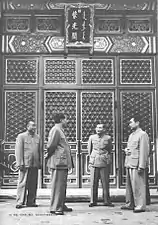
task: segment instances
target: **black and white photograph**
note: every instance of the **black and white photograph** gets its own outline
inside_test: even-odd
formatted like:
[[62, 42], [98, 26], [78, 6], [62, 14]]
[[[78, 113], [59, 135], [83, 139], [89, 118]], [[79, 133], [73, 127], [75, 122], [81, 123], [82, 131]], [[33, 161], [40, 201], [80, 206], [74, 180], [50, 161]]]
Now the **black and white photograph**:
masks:
[[0, 7], [0, 225], [102, 225], [106, 224], [117, 225], [158, 225], [158, 0], [153, 0], [0, 0]]

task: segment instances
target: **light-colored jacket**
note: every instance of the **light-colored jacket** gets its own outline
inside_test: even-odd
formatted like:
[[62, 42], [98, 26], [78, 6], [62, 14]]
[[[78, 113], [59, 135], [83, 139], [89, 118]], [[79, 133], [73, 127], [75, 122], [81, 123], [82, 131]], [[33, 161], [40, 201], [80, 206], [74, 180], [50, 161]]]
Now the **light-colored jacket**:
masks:
[[42, 157], [40, 145], [40, 137], [36, 134], [35, 133], [33, 137], [28, 133], [30, 132], [27, 131], [23, 133], [20, 133], [17, 137], [16, 141], [15, 150], [16, 163], [17, 167], [23, 166], [28, 167], [35, 167], [39, 168], [41, 165], [41, 157]]
[[71, 169], [72, 167], [72, 160], [70, 147], [67, 140], [63, 130], [62, 130], [58, 124], [54, 124], [56, 125], [51, 129], [49, 133], [47, 146], [48, 152], [48, 160], [47, 164], [48, 168], [53, 169]]
[[94, 134], [89, 137], [88, 146], [88, 152], [90, 156], [90, 158], [89, 162], [90, 166], [97, 167], [106, 167], [109, 163], [110, 165], [111, 160], [111, 156], [112, 146], [111, 137], [108, 135], [104, 134], [100, 137], [99, 138], [98, 134]]
[[128, 141], [127, 147], [130, 151], [129, 155], [126, 155], [125, 164], [126, 167], [131, 168], [136, 168], [141, 167], [139, 168], [145, 169], [146, 168], [148, 164], [149, 150], [149, 138], [146, 132], [139, 128], [134, 132], [130, 134]]

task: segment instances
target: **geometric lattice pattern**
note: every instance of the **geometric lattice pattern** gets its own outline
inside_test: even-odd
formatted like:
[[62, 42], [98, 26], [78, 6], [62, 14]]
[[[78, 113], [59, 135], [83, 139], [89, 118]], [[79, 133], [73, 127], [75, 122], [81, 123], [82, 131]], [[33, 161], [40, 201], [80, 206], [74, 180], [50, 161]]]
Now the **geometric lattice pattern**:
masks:
[[5, 141], [8, 142], [15, 142], [17, 135], [21, 132], [25, 131], [26, 129], [27, 122], [30, 120], [34, 120], [35, 122], [36, 116], [36, 92], [18, 91], [7, 91], [6, 93], [6, 97], [5, 101], [6, 107], [5, 118], [6, 116], [5, 135]]
[[13, 83], [32, 84], [30, 83], [34, 84], [37, 83], [37, 79], [38, 69], [37, 60], [23, 59], [19, 59], [20, 58], [16, 59], [7, 59], [6, 62], [6, 83]]
[[151, 84], [152, 82], [152, 63], [151, 59], [124, 59], [120, 61], [120, 73], [121, 83], [124, 84]]
[[102, 121], [105, 125], [106, 131], [114, 140], [114, 106], [114, 97], [112, 92], [83, 92], [82, 95], [82, 135], [82, 140], [83, 142], [87, 142], [91, 134], [95, 133], [95, 129], [98, 121]]
[[147, 33], [151, 32], [151, 25], [152, 27], [150, 19], [140, 19], [142, 20], [138, 19], [129, 19], [128, 22], [128, 31], [132, 33]]
[[76, 62], [75, 60], [57, 59], [59, 60], [52, 59], [48, 59], [50, 60], [45, 60], [45, 64], [44, 66], [45, 70], [44, 72], [45, 82], [46, 84], [51, 83], [60, 83], [58, 84], [65, 83], [76, 83]]
[[45, 117], [44, 115], [45, 137], [45, 141], [47, 141], [48, 136], [50, 129], [54, 126], [53, 115], [56, 112], [62, 112], [66, 115], [68, 122], [67, 126], [64, 130], [66, 134], [66, 136], [69, 142], [76, 142], [76, 92], [68, 92], [56, 91], [54, 92], [48, 91], [46, 92], [45, 93], [45, 106], [44, 111]]
[[126, 92], [122, 92], [121, 95], [121, 108], [122, 117], [121, 115], [122, 121], [122, 128], [123, 136], [122, 140], [123, 142], [127, 142], [129, 135], [131, 132], [130, 128], [129, 127], [129, 122], [133, 115], [137, 114], [141, 116], [139, 117], [142, 118], [141, 125], [142, 129], [146, 131], [148, 134], [150, 138], [150, 141], [153, 141], [153, 114], [152, 110], [153, 102], [153, 96], [152, 92], [142, 92], [144, 91], [138, 92], [128, 91]]
[[58, 22], [59, 18], [55, 17], [56, 18], [51, 17], [47, 17], [43, 16], [45, 17], [36, 18], [36, 26], [37, 31], [47, 32], [52, 31], [50, 32], [55, 31], [53, 32], [61, 34], [60, 33], [61, 27], [62, 27], [59, 21]]
[[25, 17], [26, 18], [22, 17], [21, 18], [19, 17], [9, 17], [7, 18], [6, 19], [6, 30], [9, 32], [25, 32], [29, 31], [30, 27], [30, 19]]
[[98, 84], [96, 83], [103, 84], [112, 84], [114, 79], [113, 76], [113, 62], [111, 59], [107, 59], [101, 60], [102, 59], [96, 60], [89, 60], [85, 59], [87, 60], [82, 60], [82, 82], [84, 83], [88, 83], [93, 84], [91, 83]]
[[121, 31], [121, 23], [120, 19], [112, 19], [98, 18], [97, 22], [96, 20], [95, 28], [96, 26], [95, 31], [95, 33], [98, 34], [115, 33], [120, 33]]

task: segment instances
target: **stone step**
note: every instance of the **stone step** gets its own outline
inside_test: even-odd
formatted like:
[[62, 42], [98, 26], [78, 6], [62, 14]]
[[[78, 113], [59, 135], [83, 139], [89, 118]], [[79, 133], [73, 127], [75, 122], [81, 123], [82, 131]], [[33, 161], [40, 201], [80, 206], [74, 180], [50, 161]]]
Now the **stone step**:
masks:
[[[90, 200], [90, 188], [67, 188], [67, 194], [66, 201], [69, 202], [85, 202]], [[110, 191], [111, 200], [114, 202], [124, 202], [125, 200], [125, 189], [111, 188]], [[0, 198], [6, 198], [15, 199], [16, 197], [16, 189], [0, 189]], [[50, 199], [51, 190], [49, 189], [42, 188], [37, 190], [37, 199]], [[158, 190], [156, 189], [150, 189], [151, 198], [158, 198]], [[102, 199], [102, 188], [99, 188], [98, 191], [98, 198], [100, 202]]]

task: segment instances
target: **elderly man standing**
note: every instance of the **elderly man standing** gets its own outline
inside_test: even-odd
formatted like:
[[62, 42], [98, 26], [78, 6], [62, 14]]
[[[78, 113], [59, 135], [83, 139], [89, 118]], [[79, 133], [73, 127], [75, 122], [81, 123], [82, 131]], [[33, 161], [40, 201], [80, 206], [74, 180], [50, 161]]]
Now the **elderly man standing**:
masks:
[[[15, 151], [16, 160], [16, 164], [19, 170], [19, 176], [17, 190], [17, 203], [16, 208], [18, 209], [22, 208], [25, 203], [25, 200], [27, 206], [30, 207], [37, 207], [36, 200], [37, 185], [38, 177], [38, 169], [42, 168], [41, 167], [41, 164], [42, 156], [40, 144], [40, 136], [35, 133], [36, 127], [35, 123], [33, 121], [29, 121], [27, 125], [27, 131], [19, 134], [16, 140]], [[26, 196], [27, 198], [27, 202], [26, 200]]]
[[89, 137], [88, 146], [88, 152], [90, 156], [89, 164], [90, 168], [91, 189], [91, 200], [89, 206], [90, 207], [96, 206], [97, 204], [98, 190], [98, 184], [100, 177], [101, 179], [103, 190], [103, 196], [104, 206], [114, 206], [111, 202], [110, 198], [109, 189], [109, 181], [110, 165], [111, 159], [112, 143], [111, 138], [110, 136], [105, 134], [104, 125], [102, 122], [98, 122], [97, 126], [96, 127], [96, 134], [92, 135]]
[[144, 212], [146, 208], [146, 182], [145, 171], [147, 167], [148, 163], [149, 149], [149, 138], [146, 132], [141, 129], [140, 126], [140, 120], [139, 116], [135, 116], [131, 118], [129, 125], [132, 131], [130, 135], [128, 140], [127, 147], [125, 150], [126, 157], [125, 161], [126, 173], [126, 205], [122, 206], [121, 209], [128, 210], [133, 210], [134, 213]]
[[72, 208], [68, 208], [65, 204], [66, 194], [67, 182], [68, 170], [71, 170], [73, 166], [72, 158], [71, 155], [71, 151], [66, 137], [64, 131], [64, 129], [67, 124], [67, 120], [64, 114], [62, 113], [55, 113], [54, 118], [55, 126], [50, 130], [48, 138], [47, 149], [47, 154], [46, 158], [48, 159], [47, 165], [48, 167], [51, 172], [51, 194], [50, 209], [50, 213], [53, 213], [57, 215], [63, 215], [64, 211], [68, 212], [72, 211]]

